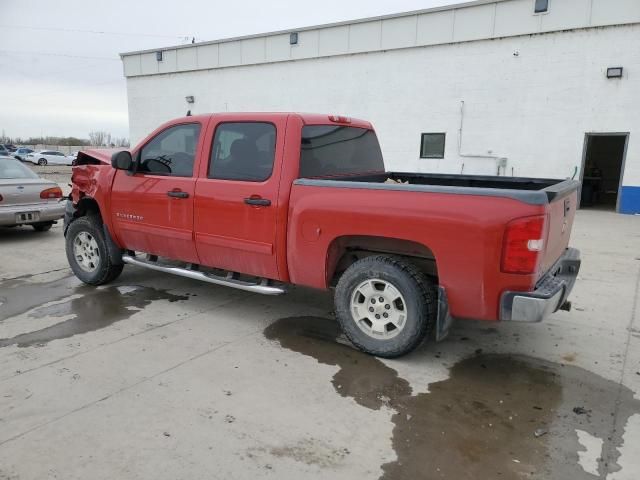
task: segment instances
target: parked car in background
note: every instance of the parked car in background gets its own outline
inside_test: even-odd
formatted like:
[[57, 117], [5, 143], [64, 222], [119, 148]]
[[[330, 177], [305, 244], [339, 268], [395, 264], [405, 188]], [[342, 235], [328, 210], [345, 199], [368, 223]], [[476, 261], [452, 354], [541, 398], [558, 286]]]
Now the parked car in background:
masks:
[[24, 161], [27, 154], [35, 152], [34, 151], [34, 150], [25, 147], [21, 147], [16, 149], [16, 151], [11, 153], [11, 156], [19, 160]]
[[17, 149], [17, 147], [11, 144], [3, 144], [4, 148], [10, 152], [15, 152]]
[[72, 152], [68, 155], [67, 156], [72, 162], [76, 160], [79, 152], [77, 151], [73, 151], [75, 152]]
[[3, 145], [5, 144], [0, 144], [0, 156], [9, 156], [11, 152]]
[[30, 153], [25, 157], [25, 160], [38, 165], [44, 166], [49, 164], [60, 165], [72, 165], [72, 160], [63, 153], [58, 151], [46, 150], [42, 150], [42, 151]]
[[64, 216], [66, 202], [62, 202], [62, 190], [55, 182], [43, 179], [26, 166], [16, 159], [1, 157], [0, 162], [0, 226], [11, 227], [22, 225], [31, 225], [35, 230], [40, 232], [49, 230], [53, 224]]

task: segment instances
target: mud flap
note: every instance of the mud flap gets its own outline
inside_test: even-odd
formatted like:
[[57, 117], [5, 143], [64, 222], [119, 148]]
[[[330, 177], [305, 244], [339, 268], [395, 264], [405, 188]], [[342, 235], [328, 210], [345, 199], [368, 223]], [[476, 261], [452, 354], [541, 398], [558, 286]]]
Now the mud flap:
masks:
[[451, 326], [453, 322], [452, 316], [450, 315], [446, 291], [443, 286], [438, 286], [438, 305], [435, 338], [437, 342], [439, 342], [447, 338]]

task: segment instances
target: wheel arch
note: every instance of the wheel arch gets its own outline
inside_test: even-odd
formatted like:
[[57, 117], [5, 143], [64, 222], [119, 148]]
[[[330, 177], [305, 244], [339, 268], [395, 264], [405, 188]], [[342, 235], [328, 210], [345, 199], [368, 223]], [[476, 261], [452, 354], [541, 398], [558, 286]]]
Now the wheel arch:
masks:
[[99, 204], [95, 198], [87, 196], [83, 196], [76, 204], [75, 209], [74, 218], [77, 218], [88, 215], [93, 215], [98, 216], [102, 221], [102, 216]]
[[399, 238], [365, 235], [347, 235], [334, 238], [327, 249], [325, 271], [326, 285], [331, 286], [336, 284], [341, 274], [352, 264], [359, 259], [374, 255], [387, 254], [407, 258], [429, 277], [437, 279], [438, 275], [437, 259], [433, 250], [426, 245], [418, 242]]

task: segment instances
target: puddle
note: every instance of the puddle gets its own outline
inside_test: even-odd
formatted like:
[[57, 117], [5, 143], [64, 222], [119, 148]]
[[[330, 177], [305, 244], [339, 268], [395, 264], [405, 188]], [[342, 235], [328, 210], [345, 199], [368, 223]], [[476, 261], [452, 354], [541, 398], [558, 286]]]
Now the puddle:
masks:
[[[96, 288], [83, 286], [69, 289], [62, 280], [62, 285], [51, 289], [50, 294], [58, 295], [64, 292], [63, 297], [40, 299], [39, 304], [51, 302], [75, 294], [82, 294], [80, 298], [72, 298], [56, 304], [37, 308], [28, 315], [33, 318], [56, 317], [65, 317], [72, 316], [72, 318], [36, 331], [18, 335], [14, 337], [0, 340], [0, 347], [15, 345], [22, 347], [45, 344], [51, 340], [68, 338], [77, 335], [101, 329], [120, 321], [128, 318], [154, 301], [159, 300], [166, 300], [170, 301], [187, 300], [187, 296], [174, 295], [162, 290], [140, 286], [113, 286], [102, 288]], [[18, 313], [23, 313], [26, 303], [19, 301]], [[10, 308], [13, 302], [9, 301], [6, 306]], [[13, 305], [14, 312], [17, 306]]]
[[[397, 456], [396, 461], [382, 465], [382, 480], [449, 478], [455, 480], [489, 478], [516, 479], [526, 478], [535, 479], [561, 478], [582, 479], [605, 478], [607, 473], [619, 470], [617, 463], [625, 426], [630, 416], [640, 412], [640, 403], [629, 389], [575, 366], [565, 366], [523, 356], [482, 354], [462, 360], [451, 369], [450, 378], [429, 385], [430, 393], [413, 394], [410, 384], [378, 359], [361, 353], [336, 341], [340, 333], [336, 322], [322, 318], [303, 317], [280, 319], [266, 328], [265, 336], [280, 343], [282, 347], [315, 358], [318, 362], [340, 367], [331, 381], [338, 394], [351, 398], [363, 407], [375, 410], [386, 407], [394, 411], [392, 444]], [[603, 441], [602, 452], [593, 468], [597, 475], [589, 474], [580, 466], [578, 452], [586, 450], [579, 441], [577, 429]]]
[[5, 319], [24, 313], [40, 305], [62, 299], [76, 293], [81, 293], [92, 290], [93, 287], [86, 286], [73, 276], [68, 276], [48, 282], [30, 282], [29, 280], [37, 275], [29, 275], [17, 278], [0, 282], [0, 322]]

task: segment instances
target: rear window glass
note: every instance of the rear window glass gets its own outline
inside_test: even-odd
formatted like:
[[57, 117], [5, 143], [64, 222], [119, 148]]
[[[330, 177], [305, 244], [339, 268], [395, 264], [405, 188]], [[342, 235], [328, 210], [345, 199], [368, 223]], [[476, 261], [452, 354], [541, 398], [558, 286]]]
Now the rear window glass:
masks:
[[0, 160], [0, 179], [21, 179], [38, 178], [37, 174], [21, 163], [16, 160]]
[[375, 133], [371, 130], [362, 128], [327, 125], [317, 125], [315, 126], [305, 126], [302, 131], [300, 170], [300, 177], [313, 177], [346, 175], [364, 172], [384, 171], [384, 165], [381, 150]]

